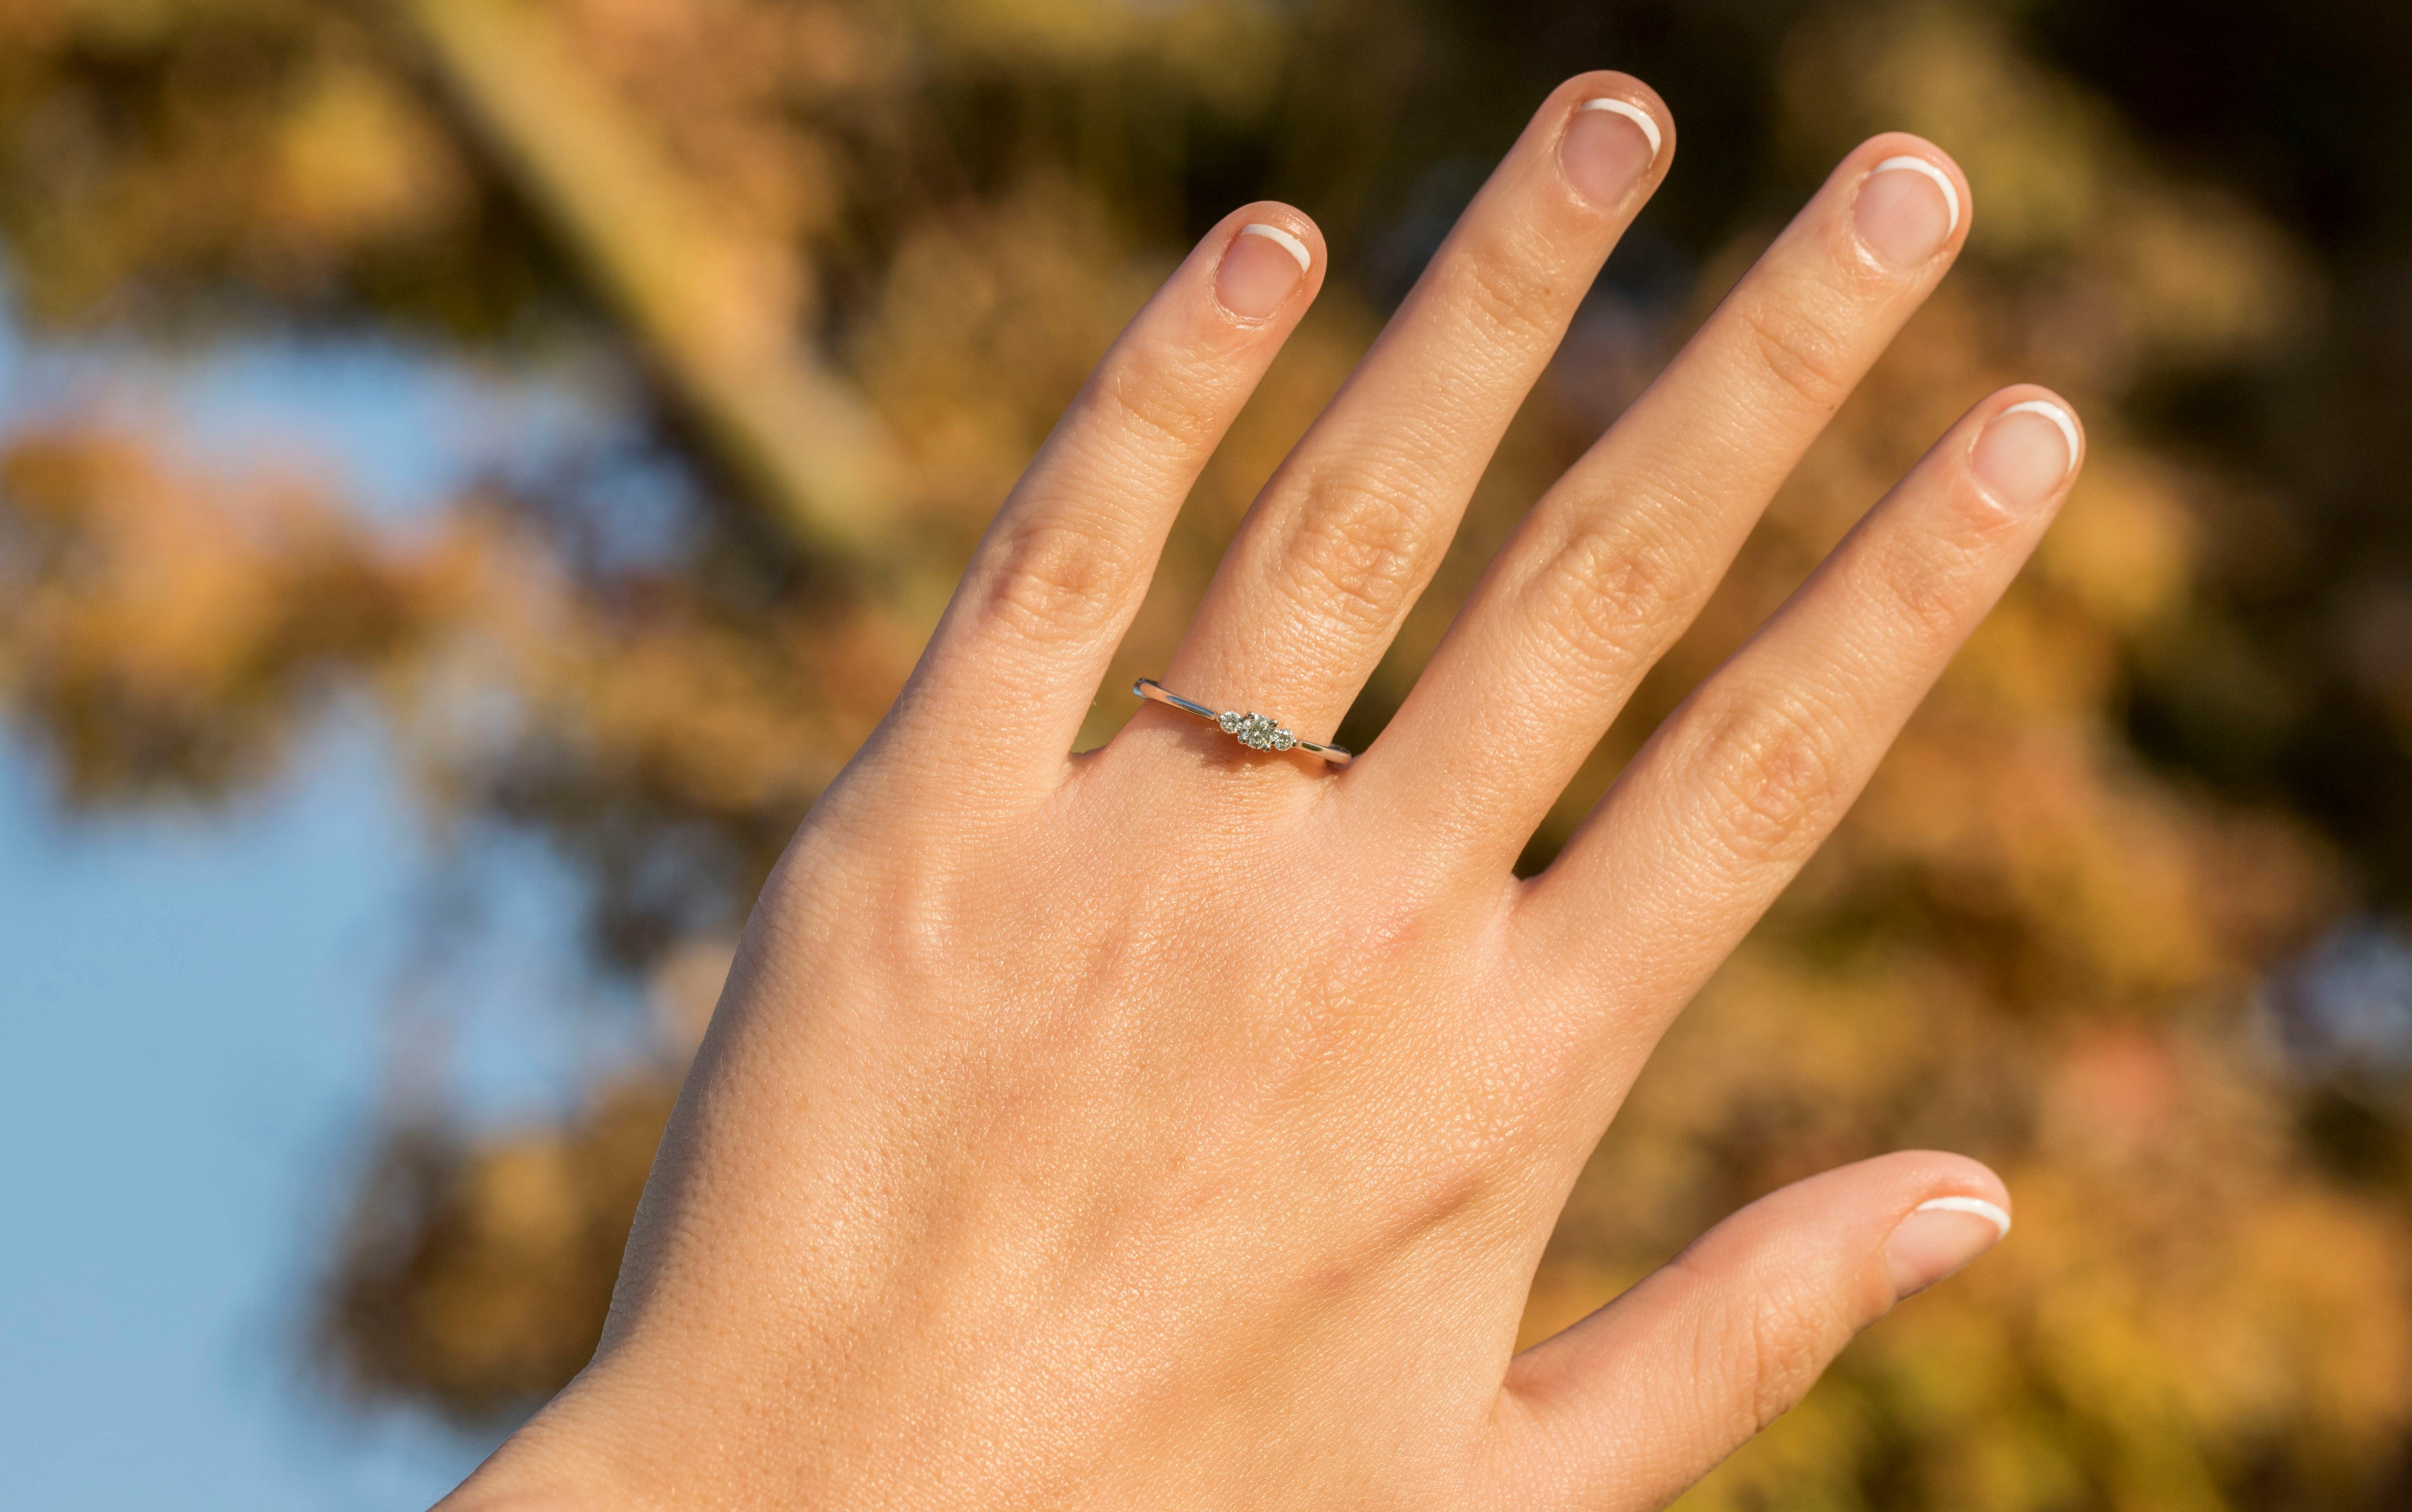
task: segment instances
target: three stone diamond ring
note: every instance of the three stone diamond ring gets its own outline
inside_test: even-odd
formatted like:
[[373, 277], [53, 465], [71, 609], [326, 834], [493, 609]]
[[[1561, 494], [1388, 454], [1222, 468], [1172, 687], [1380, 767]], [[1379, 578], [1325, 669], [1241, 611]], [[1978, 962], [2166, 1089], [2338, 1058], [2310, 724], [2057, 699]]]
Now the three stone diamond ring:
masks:
[[1218, 714], [1210, 708], [1175, 695], [1152, 679], [1140, 679], [1132, 685], [1133, 694], [1212, 721], [1246, 746], [1258, 751], [1302, 751], [1318, 756], [1333, 767], [1346, 766], [1354, 757], [1344, 748], [1304, 741], [1266, 715], [1226, 711]]

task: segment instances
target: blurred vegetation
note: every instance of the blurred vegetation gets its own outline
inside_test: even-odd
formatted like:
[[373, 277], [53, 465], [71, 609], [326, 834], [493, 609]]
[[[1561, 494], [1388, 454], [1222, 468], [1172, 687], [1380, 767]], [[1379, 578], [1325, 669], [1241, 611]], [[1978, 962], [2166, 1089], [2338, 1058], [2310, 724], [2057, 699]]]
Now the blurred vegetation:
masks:
[[[2412, 1501], [2412, 951], [2397, 920], [2412, 890], [2412, 10], [2374, 0], [2168, 7], [2137, 0], [0, 0], [0, 236], [19, 319], [37, 331], [184, 353], [262, 332], [375, 332], [506, 365], [598, 343], [642, 382], [645, 432], [695, 482], [677, 530], [620, 541], [608, 476], [481, 480], [425, 530], [380, 528], [326, 486], [197, 462], [169, 430], [68, 408], [10, 417], [0, 452], [0, 698], [71, 806], [220, 801], [269, 781], [332, 699], [366, 696], [412, 765], [433, 826], [538, 835], [589, 884], [596, 969], [644, 986], [662, 1011], [659, 1067], [610, 1078], [560, 1126], [492, 1130], [420, 1099], [397, 1108], [329, 1280], [317, 1339], [341, 1381], [479, 1422], [526, 1408], [583, 1363], [667, 1102], [754, 889], [815, 795], [884, 710], [985, 519], [1098, 352], [1193, 235], [1244, 198], [1288, 198], [1325, 227], [1337, 275], [1192, 501], [1109, 686], [1160, 666], [1250, 494], [1350, 364], [1541, 93], [1577, 68], [1615, 65], [1650, 78], [1682, 119], [1684, 154], [1508, 439], [1448, 563], [1342, 735], [1377, 731], [1518, 512], [1634, 394], [1843, 150], [1875, 128], [1923, 131], [1964, 164], [1979, 201], [1969, 257], [1802, 468], [1712, 608], [1598, 752], [1526, 858], [1539, 867], [1646, 732], [1963, 407], [2012, 377], [2055, 384], [2087, 411], [2095, 462], [2044, 551], [1922, 711], [1839, 837], [1684, 1020], [1593, 1164], [1543, 1267], [1529, 1322], [1537, 1337], [1604, 1300], [1736, 1202], [1830, 1164], [1911, 1143], [1970, 1151], [1999, 1166], [2021, 1202], [2013, 1243], [1874, 1330], [1803, 1405], [1683, 1504], [1704, 1510], [2382, 1508]], [[1088, 735], [1102, 740], [1128, 711], [1107, 696]]]

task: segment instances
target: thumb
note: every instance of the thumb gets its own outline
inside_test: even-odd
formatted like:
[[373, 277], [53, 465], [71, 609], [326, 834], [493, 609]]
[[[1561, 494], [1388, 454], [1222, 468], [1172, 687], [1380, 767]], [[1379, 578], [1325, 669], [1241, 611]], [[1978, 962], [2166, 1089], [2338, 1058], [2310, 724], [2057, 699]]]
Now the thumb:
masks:
[[1735, 1213], [1613, 1302], [1513, 1360], [1502, 1401], [1513, 1506], [1650, 1509], [1663, 1505], [1801, 1398], [1846, 1343], [1901, 1299], [1964, 1267], [2008, 1232], [2008, 1197], [1998, 1179], [1982, 1165], [1956, 1155], [1914, 1151], [1849, 1165], [1781, 1189]]

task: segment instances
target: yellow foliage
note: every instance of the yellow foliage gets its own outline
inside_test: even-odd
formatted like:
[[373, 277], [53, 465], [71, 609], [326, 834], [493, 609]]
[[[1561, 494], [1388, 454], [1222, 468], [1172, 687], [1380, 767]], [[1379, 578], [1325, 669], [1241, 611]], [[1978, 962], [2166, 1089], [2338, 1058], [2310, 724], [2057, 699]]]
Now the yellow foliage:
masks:
[[[88, 319], [221, 276], [309, 310], [330, 286], [378, 312], [502, 310], [548, 279], [626, 345], [677, 400], [671, 441], [739, 484], [692, 522], [699, 546], [629, 567], [597, 567], [539, 506], [474, 492], [425, 541], [396, 542], [288, 481], [204, 477], [165, 444], [68, 420], [20, 432], [0, 462], [0, 693], [82, 800], [224, 788], [267, 771], [322, 686], [370, 688], [440, 814], [468, 811], [537, 829], [596, 882], [613, 961], [651, 980], [672, 1059], [690, 1051], [741, 909], [797, 819], [885, 710], [978, 532], [1115, 331], [1181, 254], [1184, 187], [1225, 190], [1320, 155], [1375, 165], [1331, 189], [1331, 228], [1432, 167], [1378, 154], [1417, 125], [1331, 84], [1418, 42], [1402, 7], [1100, 0], [566, 0], [542, 7], [604, 141], [642, 142], [650, 202], [710, 206], [712, 221], [626, 229], [509, 154], [344, 8], [284, 0], [181, 6], [0, 4], [0, 132], [27, 169], [0, 207], [23, 298], [52, 319]], [[1839, 835], [1674, 1029], [1581, 1182], [1535, 1284], [1528, 1341], [1601, 1304], [1742, 1200], [1838, 1162], [1905, 1145], [1961, 1148], [1999, 1165], [2018, 1203], [2018, 1230], [1994, 1255], [1877, 1327], [1805, 1403], [1686, 1499], [1690, 1508], [2245, 1509], [2274, 1485], [2301, 1505], [2367, 1505], [2412, 1421], [2412, 1250], [2396, 1195], [2323, 1170], [2255, 1007], [2266, 974], [2353, 896], [2335, 834], [2278, 805], [2244, 808], [2155, 765], [2127, 722], [2136, 670], [2189, 658], [2254, 718], [2289, 725], [2310, 705], [2205, 624], [2205, 565], [2240, 547], [2250, 492], [2142, 415], [2146, 379], [2287, 352], [2327, 299], [2306, 252], [2243, 201], [2169, 173], [2104, 102], [2023, 49], [2019, 7], [1919, 0], [1816, 7], [1777, 47], [1770, 157], [1801, 179], [1875, 128], [1922, 130], [1960, 157], [1978, 191], [1973, 251], [1810, 453], [1691, 632], [1655, 672], [1538, 834], [1527, 859], [1545, 864], [1654, 725], [1748, 636], [1969, 402], [2015, 377], [2058, 385], [2089, 417], [2090, 469], [2043, 550], [1915, 717]], [[398, 1127], [367, 1189], [329, 1315], [331, 1348], [359, 1381], [475, 1415], [552, 1388], [584, 1358], [675, 1074], [601, 1090], [564, 1126], [501, 1133]], [[1493, 548], [1772, 230], [1720, 205], [1690, 289], [1586, 318], [1508, 437], [1454, 546], [1343, 734], [1361, 740], [1394, 709]], [[1104, 740], [1128, 713], [1112, 690], [1162, 665], [1248, 502], [1378, 328], [1383, 228], [1335, 242], [1332, 281], [1196, 490], [1083, 739]], [[895, 451], [898, 553], [874, 567], [772, 547], [716, 424], [791, 352], [876, 424]], [[2411, 595], [2376, 575], [2321, 626], [2412, 743]], [[695, 895], [649, 903], [644, 863], [668, 856]], [[1358, 111], [1331, 137], [1291, 140], [1325, 107]], [[91, 56], [134, 61], [107, 85]]]

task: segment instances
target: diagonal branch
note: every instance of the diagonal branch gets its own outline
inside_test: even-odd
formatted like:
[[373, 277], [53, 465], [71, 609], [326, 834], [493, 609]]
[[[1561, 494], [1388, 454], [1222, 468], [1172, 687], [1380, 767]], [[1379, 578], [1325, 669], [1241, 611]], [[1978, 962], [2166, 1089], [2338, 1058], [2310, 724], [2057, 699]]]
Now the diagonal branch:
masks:
[[720, 460], [803, 549], [840, 555], [884, 555], [894, 536], [898, 471], [890, 439], [861, 395], [799, 335], [795, 271], [784, 249], [765, 247], [723, 227], [640, 125], [580, 67], [541, 19], [519, 0], [410, 0], [408, 10], [438, 76], [518, 184], [586, 271], [599, 295], [623, 316], [676, 403], [690, 416]]

